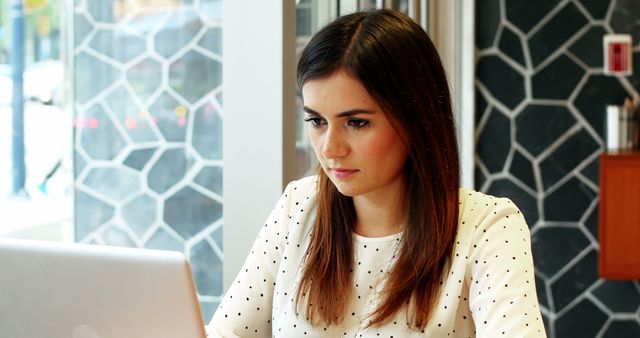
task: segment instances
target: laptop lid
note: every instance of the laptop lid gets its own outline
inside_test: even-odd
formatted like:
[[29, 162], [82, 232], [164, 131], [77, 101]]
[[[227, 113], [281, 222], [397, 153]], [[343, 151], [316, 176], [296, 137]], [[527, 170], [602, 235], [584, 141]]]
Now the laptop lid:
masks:
[[92, 245], [4, 239], [0, 239], [0, 338], [31, 338], [38, 337], [61, 338], [201, 338], [205, 337], [204, 325], [189, 264], [184, 255], [177, 252]]

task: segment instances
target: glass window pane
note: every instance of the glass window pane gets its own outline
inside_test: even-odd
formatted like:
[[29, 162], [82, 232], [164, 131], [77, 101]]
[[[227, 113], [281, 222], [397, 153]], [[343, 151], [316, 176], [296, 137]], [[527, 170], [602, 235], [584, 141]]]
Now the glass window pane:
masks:
[[222, 0], [140, 0], [136, 1], [106, 0], [75, 0], [72, 11], [74, 38], [73, 45], [74, 99], [75, 217], [76, 240], [82, 242], [183, 251], [189, 255], [205, 319], [208, 323], [222, 294], [222, 105]]

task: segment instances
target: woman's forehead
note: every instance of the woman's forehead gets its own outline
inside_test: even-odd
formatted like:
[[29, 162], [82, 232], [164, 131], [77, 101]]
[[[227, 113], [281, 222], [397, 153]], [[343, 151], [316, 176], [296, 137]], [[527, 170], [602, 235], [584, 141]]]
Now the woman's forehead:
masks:
[[315, 103], [313, 104], [328, 103], [323, 101], [330, 100], [333, 102], [339, 102], [355, 104], [364, 104], [369, 105], [376, 102], [369, 94], [364, 86], [359, 80], [343, 71], [338, 71], [328, 76], [307, 81], [302, 88], [302, 94], [305, 104]]

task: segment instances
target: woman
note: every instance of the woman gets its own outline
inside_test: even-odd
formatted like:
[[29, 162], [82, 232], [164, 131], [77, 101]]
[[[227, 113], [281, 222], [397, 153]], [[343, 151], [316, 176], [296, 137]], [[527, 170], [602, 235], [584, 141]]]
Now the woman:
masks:
[[291, 183], [265, 223], [242, 269], [213, 317], [209, 328], [211, 336], [232, 337], [489, 337], [545, 337], [536, 295], [528, 228], [522, 215], [511, 201], [459, 188], [459, 169], [455, 127], [447, 81], [437, 52], [422, 28], [407, 17], [394, 11], [381, 10], [344, 16], [326, 26], [313, 37], [302, 53], [298, 66], [298, 85], [302, 92], [310, 140], [320, 164], [318, 175]]

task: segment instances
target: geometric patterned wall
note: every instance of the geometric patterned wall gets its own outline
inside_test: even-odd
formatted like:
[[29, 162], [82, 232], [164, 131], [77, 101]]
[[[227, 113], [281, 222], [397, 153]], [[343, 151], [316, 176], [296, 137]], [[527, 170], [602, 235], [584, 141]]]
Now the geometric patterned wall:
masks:
[[204, 315], [207, 323], [218, 303], [222, 292], [222, 52], [222, 0], [74, 0], [72, 30], [75, 197], [75, 241], [111, 245], [167, 249], [185, 252], [191, 262]]
[[[513, 199], [523, 212], [531, 229], [537, 288], [548, 337], [640, 337], [640, 284], [636, 281], [611, 281], [599, 279], [597, 271], [598, 243], [598, 159], [603, 149], [604, 113], [606, 104], [621, 104], [626, 97], [637, 95], [640, 82], [640, 0], [581, 0], [569, 1], [547, 0], [476, 0], [476, 16], [477, 78], [475, 183], [478, 190]], [[603, 76], [602, 35], [610, 33], [628, 33], [633, 35], [634, 49], [634, 75], [630, 77]]]

